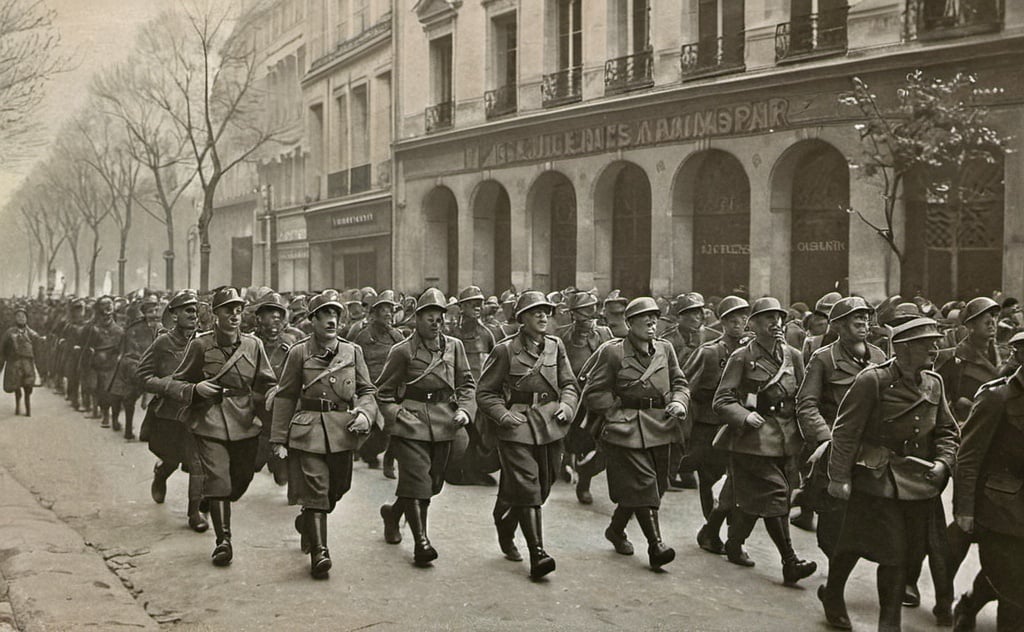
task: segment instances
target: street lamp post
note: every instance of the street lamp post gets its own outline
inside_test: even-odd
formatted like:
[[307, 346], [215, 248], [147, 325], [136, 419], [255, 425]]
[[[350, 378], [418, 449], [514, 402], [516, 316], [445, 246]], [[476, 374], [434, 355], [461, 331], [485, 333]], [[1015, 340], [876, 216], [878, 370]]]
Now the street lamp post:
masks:
[[277, 240], [277, 219], [276, 215], [273, 211], [273, 193], [272, 184], [269, 183], [261, 187], [261, 191], [263, 198], [264, 217], [266, 218], [269, 247], [269, 262], [270, 274], [269, 285], [276, 290], [279, 285], [278, 249]]

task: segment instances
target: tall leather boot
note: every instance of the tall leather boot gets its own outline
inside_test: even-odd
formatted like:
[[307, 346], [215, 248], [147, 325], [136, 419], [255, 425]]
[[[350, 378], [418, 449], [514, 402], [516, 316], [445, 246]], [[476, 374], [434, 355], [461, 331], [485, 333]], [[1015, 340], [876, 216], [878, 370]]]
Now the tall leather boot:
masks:
[[414, 564], [418, 566], [427, 566], [438, 557], [438, 553], [432, 546], [426, 534], [426, 514], [424, 501], [419, 499], [405, 499], [405, 515], [414, 539]]
[[658, 510], [647, 507], [635, 509], [634, 514], [648, 542], [648, 549], [649, 563], [652, 569], [657, 569], [673, 561], [675, 556], [675, 550], [664, 544], [661, 537]]
[[492, 513], [498, 537], [499, 547], [507, 560], [519, 562], [523, 559], [515, 543], [515, 536], [518, 520], [515, 509], [505, 502], [499, 499], [495, 503]]
[[763, 518], [768, 533], [780, 554], [783, 566], [784, 584], [791, 586], [801, 579], [808, 577], [816, 571], [817, 567], [815, 562], [798, 559], [792, 546], [789, 528], [789, 523], [786, 516], [775, 516]]
[[578, 478], [575, 488], [575, 491], [577, 499], [580, 504], [589, 505], [593, 503], [593, 497], [590, 489], [592, 477], [589, 473], [585, 474], [577, 472]]
[[725, 554], [725, 546], [721, 539], [720, 534], [721, 528], [729, 514], [729, 509], [719, 506], [715, 506], [708, 514], [706, 523], [702, 526], [697, 535], [697, 541], [700, 548], [708, 552], [719, 555]]
[[856, 554], [845, 552], [835, 553], [829, 560], [827, 584], [819, 586], [817, 595], [823, 606], [826, 620], [831, 627], [838, 629], [851, 630], [852, 626], [847, 610], [845, 600], [845, 589], [847, 581], [859, 558]]
[[554, 559], [546, 553], [543, 546], [542, 516], [540, 507], [518, 507], [520, 526], [527, 542], [530, 559], [530, 578], [537, 580], [555, 570], [556, 566]]
[[899, 632], [901, 628], [902, 599], [904, 595], [906, 570], [902, 567], [889, 565], [881, 566], [877, 568], [876, 575], [877, 579], [877, 589], [880, 607], [878, 628], [878, 632]]
[[159, 460], [154, 466], [153, 473], [153, 480], [151, 484], [151, 496], [155, 503], [160, 504], [164, 503], [166, 496], [166, 481], [176, 468], [176, 465], [170, 466]]
[[25, 411], [24, 413], [26, 417], [31, 417], [31, 402], [32, 388], [26, 387], [24, 390], [24, 403]]
[[16, 406], [15, 415], [21, 415], [21, 393], [20, 388], [14, 392], [16, 402]]
[[300, 535], [300, 546], [301, 550], [305, 555], [311, 552], [311, 543], [309, 535], [310, 530], [309, 525], [309, 513], [300, 509], [300, 513], [296, 517], [294, 521], [294, 526], [296, 530]]
[[197, 499], [189, 499], [187, 508], [188, 522], [189, 527], [194, 531], [198, 533], [202, 533], [208, 530], [209, 525], [202, 513], [199, 510], [200, 501]]
[[735, 508], [731, 512], [727, 540], [725, 544], [725, 551], [729, 562], [746, 567], [752, 567], [756, 564], [748, 555], [742, 545], [751, 533], [757, 521], [757, 517]]
[[327, 578], [332, 565], [327, 545], [327, 513], [320, 511], [303, 511], [307, 516], [306, 523], [310, 545], [310, 572], [313, 577], [319, 579]]
[[405, 510], [405, 503], [407, 499], [401, 498], [397, 498], [395, 502], [391, 505], [385, 504], [381, 506], [380, 511], [384, 526], [384, 539], [389, 544], [399, 544], [402, 540], [402, 535], [400, 525], [400, 520]]
[[118, 406], [123, 409], [124, 415], [124, 438], [127, 440], [135, 440], [134, 427], [134, 401], [125, 401], [123, 404], [119, 402]]
[[102, 417], [103, 419], [108, 421], [113, 432], [122, 432], [122, 425], [117, 414], [111, 414], [111, 406], [107, 405], [100, 406]]
[[233, 556], [230, 525], [231, 511], [231, 501], [216, 499], [209, 501], [210, 509], [210, 514], [216, 536], [216, 545], [212, 555], [212, 561], [215, 566], [226, 566], [231, 563]]
[[607, 540], [612, 543], [616, 552], [622, 555], [634, 555], [634, 548], [627, 536], [625, 529], [630, 519], [633, 515], [633, 509], [624, 507], [617, 505], [612, 515], [610, 523], [606, 529], [604, 535]]

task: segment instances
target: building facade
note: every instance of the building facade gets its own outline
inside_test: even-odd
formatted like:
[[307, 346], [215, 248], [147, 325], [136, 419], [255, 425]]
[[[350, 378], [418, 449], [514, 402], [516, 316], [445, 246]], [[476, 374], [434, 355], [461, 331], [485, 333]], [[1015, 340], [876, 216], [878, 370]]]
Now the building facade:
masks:
[[394, 285], [407, 290], [434, 284], [450, 292], [471, 283], [496, 291], [509, 285], [553, 289], [569, 286], [665, 294], [693, 290], [720, 296], [738, 289], [787, 301], [812, 301], [833, 287], [875, 298], [900, 290], [941, 298], [1002, 289], [1019, 297], [1024, 292], [1024, 217], [1017, 210], [1024, 202], [1020, 152], [975, 175], [986, 201], [971, 217], [978, 227], [968, 239], [958, 227], [966, 220], [932, 204], [900, 204], [897, 227], [906, 258], [904, 275], [884, 241], [849, 210], [878, 223], [883, 212], [879, 181], [859, 176], [850, 164], [864, 152], [854, 125], [859, 114], [838, 103], [854, 75], [864, 78], [879, 95], [893, 94], [912, 68], [943, 77], [964, 69], [1002, 90], [977, 95], [990, 108], [992, 125], [1018, 139], [1024, 131], [1024, 5], [1000, 0], [745, 0], [417, 0], [394, 14], [396, 95]]

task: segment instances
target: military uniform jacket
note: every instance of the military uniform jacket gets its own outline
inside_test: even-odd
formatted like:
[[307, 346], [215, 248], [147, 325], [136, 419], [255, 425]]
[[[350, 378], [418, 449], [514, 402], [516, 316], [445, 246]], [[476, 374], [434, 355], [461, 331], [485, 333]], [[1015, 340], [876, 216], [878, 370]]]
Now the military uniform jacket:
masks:
[[118, 353], [125, 330], [113, 320], [107, 323], [90, 325], [86, 330], [85, 337], [84, 351], [88, 354], [90, 368], [97, 371], [113, 371], [117, 363]]
[[[461, 340], [442, 334], [440, 350], [430, 350], [417, 333], [413, 332], [409, 337], [391, 348], [377, 382], [379, 406], [384, 418], [385, 430], [392, 436], [421, 441], [448, 441], [453, 439], [458, 429], [452, 421], [457, 410], [464, 410], [472, 420], [477, 410], [475, 395], [476, 386]], [[423, 402], [404, 398], [409, 387], [425, 392], [442, 394], [437, 401]]]
[[998, 379], [986, 384], [979, 394], [964, 429], [963, 441], [958, 452], [953, 505], [955, 515], [974, 516], [977, 524], [991, 531], [1024, 538], [1024, 374], [1019, 370], [1011, 376]]
[[496, 344], [495, 339], [491, 331], [478, 321], [474, 324], [466, 322], [465, 318], [460, 318], [450, 329], [448, 334], [462, 341], [472, 373], [475, 379], [479, 380], [485, 358], [490, 354]]
[[[477, 392], [477, 400], [481, 410], [488, 418], [493, 436], [498, 440], [531, 445], [544, 445], [561, 439], [565, 434], [579, 404], [580, 392], [563, 343], [557, 336], [544, 335], [542, 348], [535, 350], [528, 343], [524, 332], [500, 342], [486, 359]], [[526, 422], [514, 427], [502, 424], [502, 418], [511, 411], [526, 418]], [[552, 417], [561, 408], [565, 408], [566, 421], [563, 425]], [[526, 403], [527, 397], [533, 401]]]
[[1002, 358], [993, 345], [990, 349], [991, 357], [988, 351], [979, 350], [966, 339], [953, 348], [939, 351], [934, 362], [934, 370], [942, 376], [947, 400], [956, 408], [961, 399], [968, 400], [960, 405], [964, 413], [957, 416], [964, 419], [970, 407], [965, 404], [973, 401], [981, 386], [994, 379], [999, 375], [999, 367], [1002, 363]]
[[688, 411], [688, 418], [691, 422], [711, 424], [723, 423], [713, 409], [713, 400], [729, 357], [739, 347], [739, 341], [723, 336], [717, 340], [703, 344], [683, 363], [682, 368], [691, 392], [692, 405]]
[[[262, 395], [278, 382], [261, 341], [253, 335], [240, 333], [234, 342], [215, 330], [196, 335], [188, 345], [182, 362], [172, 376], [168, 396], [189, 405], [189, 427], [194, 434], [210, 438], [231, 441], [245, 439], [259, 435], [262, 425], [256, 414], [257, 393]], [[210, 400], [204, 400], [195, 394], [196, 383], [218, 376], [225, 364], [231, 364], [228, 370], [215, 382], [224, 388], [222, 395]], [[236, 352], [240, 357], [233, 361]]]
[[392, 346], [404, 340], [405, 336], [397, 329], [393, 327], [383, 329], [370, 325], [361, 330], [351, 342], [361, 347], [371, 380], [379, 377], [384, 366], [385, 361]]
[[613, 338], [611, 330], [604, 326], [599, 325], [587, 332], [577, 332], [574, 325], [570, 325], [560, 332], [560, 337], [566, 350], [569, 362], [574, 374], [578, 378], [582, 376], [585, 365], [600, 346]]
[[[289, 350], [295, 343], [299, 339], [287, 333], [282, 332], [275, 339], [271, 340], [260, 338], [266, 352], [270, 364], [276, 375], [280, 378]], [[301, 336], [302, 339], [307, 336]]]
[[699, 329], [689, 334], [680, 329], [677, 323], [666, 325], [669, 321], [659, 319], [658, 327], [659, 331], [658, 336], [670, 342], [675, 350], [677, 358], [680, 364], [685, 364], [691, 355], [703, 344], [716, 340], [721, 334], [703, 326]]
[[831, 429], [835, 421], [840, 403], [859, 372], [871, 364], [879, 364], [885, 361], [885, 354], [877, 347], [866, 342], [867, 357], [859, 358], [853, 355], [847, 347], [836, 341], [819, 349], [813, 353], [806, 369], [806, 374], [797, 394], [797, 418], [802, 435], [807, 443], [819, 443], [831, 439]]
[[185, 405], [169, 396], [173, 388], [171, 376], [184, 358], [185, 350], [193, 335], [185, 336], [176, 328], [158, 335], [153, 342], [142, 354], [137, 366], [137, 377], [144, 391], [155, 394], [156, 398], [147, 406], [158, 417], [164, 419], [178, 419]]
[[85, 343], [85, 335], [88, 329], [88, 324], [84, 322], [73, 322], [66, 327], [64, 335], [65, 339], [65, 352], [63, 356], [63, 368], [66, 376], [76, 376], [79, 369], [79, 359], [81, 358], [83, 346]]
[[112, 393], [121, 397], [134, 397], [138, 395], [139, 386], [138, 375], [138, 367], [140, 359], [145, 351], [151, 346], [155, 339], [154, 331], [145, 320], [137, 320], [126, 328], [121, 342], [114, 377], [109, 389]]
[[[688, 409], [690, 397], [688, 385], [671, 344], [663, 339], [655, 339], [647, 346], [629, 336], [609, 341], [599, 349], [586, 375], [584, 401], [588, 409], [600, 417], [595, 431], [601, 439], [611, 444], [629, 448], [644, 449], [681, 441], [683, 429], [679, 419], [667, 416], [663, 408], [670, 402], [678, 402]], [[646, 402], [654, 405], [648, 408], [635, 408], [637, 400], [654, 400]]]
[[353, 433], [348, 428], [358, 412], [362, 412], [372, 423], [379, 415], [375, 398], [376, 389], [371, 381], [361, 348], [344, 340], [337, 340], [333, 352], [320, 349], [313, 338], [306, 338], [289, 348], [280, 377], [278, 391], [273, 404], [273, 419], [270, 441], [307, 452], [325, 454], [356, 449], [364, 437]]
[[958, 428], [946, 402], [941, 376], [931, 371], [923, 371], [918, 385], [912, 376], [904, 375], [895, 361], [891, 359], [885, 363], [867, 368], [857, 375], [841, 404], [833, 429], [828, 474], [831, 481], [851, 484], [853, 489], [869, 495], [906, 500], [920, 500], [935, 497], [941, 493], [941, 486], [924, 478], [927, 467], [907, 458], [912, 457], [929, 462], [942, 461], [952, 473], [959, 439]]
[[[754, 339], [739, 348], [729, 357], [713, 401], [713, 409], [721, 421], [731, 427], [720, 437], [716, 437], [715, 447], [738, 453], [774, 457], [798, 455], [803, 443], [797, 426], [795, 410], [796, 394], [804, 375], [804, 364], [799, 351], [781, 342], [775, 345], [781, 356], [781, 360]], [[760, 428], [753, 428], [745, 424], [746, 417], [756, 410], [766, 421]]]

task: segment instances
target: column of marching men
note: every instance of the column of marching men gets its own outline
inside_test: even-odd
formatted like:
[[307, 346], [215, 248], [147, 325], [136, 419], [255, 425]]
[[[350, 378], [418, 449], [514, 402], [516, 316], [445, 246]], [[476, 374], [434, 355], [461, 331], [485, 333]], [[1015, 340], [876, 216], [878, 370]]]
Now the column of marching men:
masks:
[[[634, 518], [647, 543], [648, 563], [655, 570], [672, 562], [676, 551], [665, 542], [659, 511], [665, 491], [696, 487], [705, 521], [696, 536], [698, 547], [740, 566], [755, 566], [743, 545], [760, 522], [778, 551], [785, 585], [792, 585], [817, 571], [793, 549], [789, 525], [816, 531], [818, 546], [828, 559], [827, 582], [817, 590], [828, 625], [851, 629], [844, 598], [845, 583], [860, 559], [876, 564], [880, 630], [900, 630], [901, 608], [921, 605], [917, 583], [926, 558], [935, 589], [935, 624], [969, 631], [984, 604], [997, 600], [999, 631], [1024, 627], [1024, 329], [1016, 300], [982, 297], [937, 308], [926, 300], [891, 297], [877, 304], [831, 292], [809, 309], [800, 303], [785, 309], [776, 298], [731, 296], [710, 301], [692, 291], [669, 300], [574, 290], [504, 292], [499, 299], [472, 285], [450, 299], [433, 287], [416, 296], [397, 296], [392, 290], [328, 290], [289, 301], [267, 287], [247, 294], [226, 286], [205, 297], [186, 289], [165, 297], [140, 291], [131, 297], [0, 301], [0, 320], [9, 325], [0, 340], [4, 391], [15, 394], [15, 414], [31, 415], [31, 392], [41, 379], [101, 426], [134, 438], [134, 411], [141, 396], [146, 413], [139, 436], [157, 457], [151, 489], [154, 502], [165, 502], [167, 479], [180, 468], [188, 474], [188, 525], [197, 532], [215, 530], [214, 565], [232, 562], [232, 508], [264, 465], [300, 511], [294, 522], [314, 578], [330, 575], [327, 518], [350, 488], [357, 458], [396, 481], [395, 500], [380, 507], [386, 543], [401, 544], [403, 518], [413, 540], [413, 564], [427, 567], [440, 557], [428, 535], [428, 510], [446, 483], [495, 485], [492, 472], [500, 473], [492, 512], [499, 550], [509, 561], [522, 561], [516, 533], [526, 542], [530, 578], [541, 579], [557, 568], [545, 547], [542, 509], [556, 480], [574, 478], [577, 501], [592, 504], [591, 480], [604, 470], [614, 511], [603, 535], [618, 554], [635, 554], [626, 529]], [[972, 544], [977, 543], [982, 568], [954, 607], [953, 578]], [[939, 496], [953, 480], [953, 521], [948, 521]]]

